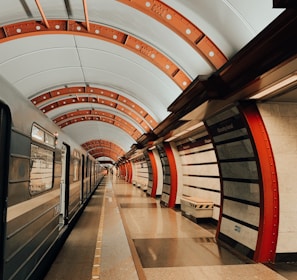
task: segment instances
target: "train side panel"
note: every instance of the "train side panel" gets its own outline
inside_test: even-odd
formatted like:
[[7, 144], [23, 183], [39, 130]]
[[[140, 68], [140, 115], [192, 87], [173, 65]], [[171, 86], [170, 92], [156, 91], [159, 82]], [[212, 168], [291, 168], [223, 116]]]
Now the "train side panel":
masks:
[[[12, 121], [9, 164], [9, 178], [7, 188], [8, 194], [7, 198], [1, 198], [3, 203], [8, 205], [2, 214], [6, 219], [6, 223], [3, 228], [6, 237], [1, 243], [1, 249], [4, 256], [3, 267], [3, 274], [0, 278], [4, 280], [9, 279], [42, 279], [43, 275], [76, 222], [104, 174], [105, 169], [101, 167], [98, 163], [83, 150], [81, 146], [75, 143], [37, 109], [25, 99], [0, 76], [0, 84], [1, 90], [0, 101], [8, 106], [11, 111]], [[33, 135], [35, 131], [44, 135], [42, 141]], [[63, 148], [66, 144], [68, 148], [68, 156], [63, 158]]]

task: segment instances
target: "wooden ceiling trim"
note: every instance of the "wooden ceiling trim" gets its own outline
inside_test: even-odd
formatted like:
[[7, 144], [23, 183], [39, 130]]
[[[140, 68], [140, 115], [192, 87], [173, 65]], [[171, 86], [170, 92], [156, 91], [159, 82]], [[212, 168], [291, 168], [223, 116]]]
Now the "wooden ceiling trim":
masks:
[[[52, 90], [54, 91], [45, 92], [31, 98], [31, 102], [41, 110], [45, 113], [62, 105], [67, 105], [79, 102], [86, 102], [87, 98], [88, 102], [102, 104], [108, 104], [108, 99], [104, 98], [106, 97], [115, 100], [112, 107], [119, 110], [135, 120], [139, 123], [144, 119], [148, 120], [148, 124], [151, 130], [158, 124], [156, 120], [145, 110], [130, 99], [108, 90], [92, 87], [86, 86], [88, 87], [69, 87], [58, 89]], [[48, 105], [49, 101], [59, 100], [57, 104], [53, 102]], [[65, 101], [64, 97], [70, 97], [67, 100]], [[105, 99], [107, 103], [101, 102]], [[74, 98], [71, 101], [70, 98]], [[141, 117], [137, 116], [140, 115]]]
[[[202, 32], [199, 28], [186, 18], [174, 9], [167, 5], [161, 1], [157, 0], [118, 0], [118, 1], [138, 10], [142, 12], [148, 16], [153, 18], [162, 24], [169, 28], [178, 35], [195, 49], [199, 54], [203, 56], [206, 61], [216, 70], [223, 66], [227, 62], [227, 58], [223, 53], [211, 40], [207, 35]], [[185, 80], [180, 81], [179, 79], [174, 79], [178, 83], [183, 82], [184, 84]]]
[[124, 151], [121, 147], [117, 145], [112, 142], [106, 140], [98, 139], [95, 139], [88, 141], [82, 144], [81, 146], [85, 148], [88, 151], [97, 147], [101, 147], [111, 148], [109, 149], [113, 150], [124, 153]]
[[118, 161], [118, 159], [123, 155], [118, 155], [115, 153], [109, 152], [111, 153], [103, 152], [100, 152], [92, 154], [93, 157], [97, 159], [98, 158], [102, 157], [106, 157], [110, 158], [114, 161]]
[[[135, 127], [126, 125], [121, 122], [111, 119], [103, 117], [88, 115], [84, 116], [74, 117], [71, 119], [65, 120], [65, 121], [60, 123], [59, 126], [62, 129], [70, 125], [82, 122], [89, 121], [94, 121], [103, 122], [108, 124], [113, 125], [119, 128], [131, 136], [137, 130]], [[138, 138], [132, 138], [135, 140]]]
[[[192, 80], [182, 69], [165, 55], [149, 44], [141, 40], [123, 32], [107, 26], [93, 23], [89, 23], [89, 28], [86, 28], [85, 24], [86, 23], [72, 20], [47, 20], [48, 26], [39, 21], [32, 21], [20, 22], [0, 27], [0, 43], [25, 37], [34, 36], [53, 34], [67, 34], [90, 37], [110, 42], [111, 43], [116, 44], [129, 50], [144, 58], [157, 67], [162, 71], [171, 79], [183, 90]], [[184, 80], [176, 79], [173, 73], [182, 72], [183, 74]], [[170, 65], [175, 71], [168, 71], [168, 65]]]
[[103, 156], [112, 158], [115, 161], [117, 161], [119, 157], [120, 157], [125, 154], [124, 150], [117, 145], [109, 141], [96, 139], [98, 140], [93, 139], [89, 141], [82, 144], [81, 146], [85, 149], [93, 156], [96, 158]]
[[[86, 101], [82, 101], [78, 102], [71, 99], [67, 99], [66, 101], [52, 103], [40, 109], [45, 114], [52, 110], [59, 108], [59, 107], [69, 105], [75, 103], [90, 103], [90, 102]], [[130, 114], [132, 115], [128, 115], [128, 118], [138, 121], [139, 125], [143, 128], [143, 130], [147, 132], [151, 130], [145, 119], [139, 119], [136, 114]], [[110, 120], [108, 113], [107, 112], [105, 116], [102, 111], [101, 116], [95, 113], [92, 117], [92, 120], [99, 120], [110, 123], [114, 122]], [[62, 128], [68, 125], [73, 124], [73, 120], [69, 120], [69, 122], [65, 121], [66, 120], [64, 115], [63, 117], [59, 116], [60, 117], [59, 121], [63, 120], [63, 124], [59, 124]], [[107, 104], [100, 102], [99, 104], [108, 106], [116, 109], [114, 105], [115, 104]], [[76, 117], [74, 122], [77, 122], [79, 119], [84, 117], [82, 116], [78, 117]], [[74, 113], [71, 114], [73, 115], [69, 117], [75, 117]], [[92, 111], [94, 111], [95, 110], [93, 108]], [[93, 103], [91, 102], [92, 105]]]

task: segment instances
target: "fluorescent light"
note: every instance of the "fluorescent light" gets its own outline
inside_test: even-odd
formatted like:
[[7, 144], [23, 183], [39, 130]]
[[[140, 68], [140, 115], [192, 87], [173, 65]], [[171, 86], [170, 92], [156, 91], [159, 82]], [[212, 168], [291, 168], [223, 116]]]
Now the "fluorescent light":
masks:
[[189, 127], [182, 131], [176, 134], [165, 140], [165, 142], [169, 142], [183, 135], [196, 129], [197, 128], [202, 127], [204, 125], [203, 121], [202, 121], [198, 123]]
[[202, 121], [186, 129], [188, 131], [192, 131], [197, 128], [202, 127], [204, 124]]
[[164, 140], [166, 142], [170, 142], [178, 137], [175, 136], [173, 136], [169, 138]]
[[174, 135], [171, 137], [165, 140], [165, 142], [169, 142], [179, 137], [179, 136], [183, 136], [182, 135], [187, 133], [189, 131], [185, 130], [181, 132], [175, 135]]
[[153, 146], [149, 148], [148, 149], [148, 150], [152, 150], [156, 148], [155, 144], [154, 146]]
[[296, 81], [297, 81], [297, 74], [295, 73], [294, 75], [290, 76], [271, 86], [250, 97], [249, 99], [259, 99], [272, 93]]

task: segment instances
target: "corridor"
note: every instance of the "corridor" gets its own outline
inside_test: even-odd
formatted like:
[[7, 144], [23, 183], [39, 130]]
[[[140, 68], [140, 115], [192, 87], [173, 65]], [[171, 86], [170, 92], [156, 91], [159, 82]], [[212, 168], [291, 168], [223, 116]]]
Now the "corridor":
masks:
[[215, 226], [207, 221], [201, 221], [197, 224], [182, 216], [180, 211], [160, 206], [160, 201], [150, 197], [140, 189], [110, 174], [105, 177], [94, 194], [90, 202], [49, 270], [45, 280], [87, 280], [91, 279], [116, 280], [161, 280], [214, 280], [249, 280], [253, 279], [272, 280], [296, 279], [296, 270], [293, 264], [281, 264], [271, 267], [280, 271], [284, 277], [262, 264], [257, 264], [248, 259], [237, 254], [224, 244], [218, 244], [215, 239]]

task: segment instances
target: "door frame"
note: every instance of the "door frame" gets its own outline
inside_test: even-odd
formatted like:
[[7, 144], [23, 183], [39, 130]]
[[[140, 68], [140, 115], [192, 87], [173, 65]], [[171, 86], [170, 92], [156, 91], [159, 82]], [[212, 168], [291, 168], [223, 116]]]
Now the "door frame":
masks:
[[[10, 150], [11, 128], [11, 113], [9, 107], [5, 104], [0, 101], [0, 156], [1, 154], [0, 161], [0, 209], [2, 218], [0, 224], [0, 249], [1, 247], [0, 254], [0, 270], [2, 274], [4, 270], [4, 252], [6, 237], [6, 230], [7, 208], [8, 191], [9, 175], [9, 168]], [[3, 277], [3, 275], [0, 276], [1, 280]]]
[[83, 203], [85, 199], [85, 195], [84, 192], [85, 188], [84, 184], [85, 176], [85, 156], [86, 155], [82, 154], [81, 159], [81, 203]]
[[64, 143], [62, 144], [61, 155], [61, 170], [62, 168], [60, 187], [60, 212], [61, 218], [60, 222], [61, 228], [66, 225], [68, 224], [69, 216], [69, 192], [70, 192], [69, 188], [70, 182], [69, 183], [70, 165], [70, 147], [68, 144]]

